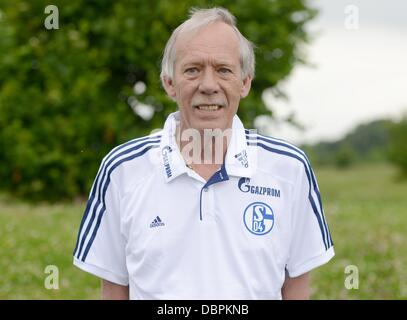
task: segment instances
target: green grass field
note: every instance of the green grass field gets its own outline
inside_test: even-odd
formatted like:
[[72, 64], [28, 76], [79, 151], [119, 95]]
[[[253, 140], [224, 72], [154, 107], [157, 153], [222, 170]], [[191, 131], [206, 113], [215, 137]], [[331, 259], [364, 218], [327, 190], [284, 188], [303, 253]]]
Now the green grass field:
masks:
[[[325, 211], [335, 245], [336, 256], [331, 262], [313, 272], [312, 279], [312, 299], [407, 299], [407, 183], [397, 181], [395, 169], [387, 165], [375, 165], [342, 170], [323, 168], [315, 170], [321, 190]], [[0, 201], [0, 299], [98, 299], [100, 295], [100, 280], [81, 271], [72, 265], [72, 253], [79, 224], [85, 204], [38, 205], [34, 206], [1, 196]], [[45, 288], [44, 282], [47, 275], [44, 271], [47, 265], [56, 265], [59, 269], [59, 290], [49, 290]], [[359, 272], [359, 289], [347, 290], [344, 285], [346, 275], [344, 271], [347, 265], [356, 265]]]

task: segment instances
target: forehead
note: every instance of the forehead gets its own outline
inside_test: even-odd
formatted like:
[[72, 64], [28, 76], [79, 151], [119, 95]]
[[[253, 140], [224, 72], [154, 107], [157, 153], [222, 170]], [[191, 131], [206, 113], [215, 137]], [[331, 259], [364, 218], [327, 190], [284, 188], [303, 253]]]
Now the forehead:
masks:
[[176, 51], [177, 62], [189, 60], [197, 60], [208, 56], [216, 59], [231, 63], [235, 63], [239, 61], [239, 39], [232, 27], [224, 23], [217, 22], [201, 28], [195, 31], [187, 32], [180, 34], [175, 45]]

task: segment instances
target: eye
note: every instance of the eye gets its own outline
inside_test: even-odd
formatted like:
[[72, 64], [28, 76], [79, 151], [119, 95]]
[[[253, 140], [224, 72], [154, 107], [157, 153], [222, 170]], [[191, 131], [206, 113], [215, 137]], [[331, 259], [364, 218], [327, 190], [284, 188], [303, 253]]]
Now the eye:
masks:
[[185, 73], [189, 75], [194, 75], [199, 72], [198, 68], [194, 67], [189, 68], [185, 69], [184, 73]]
[[222, 74], [226, 74], [231, 73], [233, 72], [229, 69], [224, 67], [220, 68], [219, 67], [218, 72], [220, 72]]

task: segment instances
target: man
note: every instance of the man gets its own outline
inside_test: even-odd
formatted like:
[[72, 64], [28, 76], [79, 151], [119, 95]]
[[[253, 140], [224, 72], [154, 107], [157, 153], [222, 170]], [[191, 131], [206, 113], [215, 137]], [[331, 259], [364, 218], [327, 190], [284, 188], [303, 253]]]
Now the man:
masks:
[[323, 212], [317, 184], [308, 160], [302, 151], [290, 144], [245, 130], [236, 114], [240, 99], [248, 95], [254, 74], [254, 56], [252, 46], [236, 28], [234, 17], [226, 9], [214, 8], [194, 11], [190, 18], [175, 30], [168, 42], [163, 57], [161, 79], [166, 92], [178, 105], [179, 111], [169, 116], [161, 132], [131, 141], [114, 149], [104, 158], [94, 183], [80, 229], [74, 255], [74, 265], [103, 279], [103, 299], [307, 299], [309, 295], [309, 271], [329, 261], [334, 255], [333, 244]]

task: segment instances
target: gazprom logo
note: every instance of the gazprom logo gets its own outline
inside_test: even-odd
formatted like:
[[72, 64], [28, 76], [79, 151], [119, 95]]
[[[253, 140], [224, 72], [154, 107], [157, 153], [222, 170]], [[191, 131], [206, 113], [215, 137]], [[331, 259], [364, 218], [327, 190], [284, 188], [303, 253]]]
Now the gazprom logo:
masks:
[[164, 168], [168, 179], [169, 178], [172, 176], [172, 171], [170, 165], [170, 155], [169, 155], [172, 151], [171, 147], [169, 146], [168, 146], [163, 147], [161, 154], [162, 153]]
[[268, 205], [262, 202], [254, 202], [245, 209], [243, 217], [244, 223], [247, 229], [252, 233], [256, 235], [264, 235], [270, 232], [274, 226], [274, 222], [275, 218], [272, 208]]
[[280, 198], [280, 193], [281, 195], [280, 189], [272, 188], [266, 186], [262, 186], [254, 185], [250, 184], [250, 178], [241, 177], [238, 182], [238, 186], [239, 190], [245, 193], [249, 193], [259, 195], [265, 195]]

